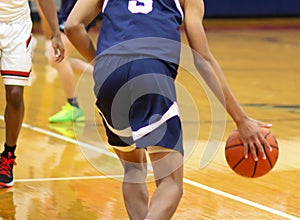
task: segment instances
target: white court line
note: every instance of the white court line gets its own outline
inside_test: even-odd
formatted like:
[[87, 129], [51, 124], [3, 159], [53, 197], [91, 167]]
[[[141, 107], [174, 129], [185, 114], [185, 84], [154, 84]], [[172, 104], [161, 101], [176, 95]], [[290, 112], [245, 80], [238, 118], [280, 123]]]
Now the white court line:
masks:
[[121, 178], [124, 176], [122, 175], [107, 175], [105, 176], [87, 176], [69, 177], [51, 178], [42, 178], [24, 179], [14, 180], [14, 182], [33, 182], [50, 181], [60, 181], [77, 180], [81, 180], [98, 179], [102, 179], [117, 178]]
[[[300, 218], [297, 217], [266, 206], [260, 204], [225, 192], [199, 183], [185, 178], [184, 177], [183, 182], [193, 186], [210, 192], [230, 199], [256, 208], [273, 214], [287, 219], [294, 220], [300, 220]], [[24, 123], [23, 122], [22, 127], [44, 134], [72, 143], [76, 145], [80, 144], [79, 145], [86, 148], [91, 149], [109, 156], [118, 157], [112, 153], [98, 148], [94, 146], [87, 143], [81, 142], [50, 131], [43, 129]], [[76, 177], [56, 178], [34, 179], [25, 179], [15, 180], [15, 182], [45, 181], [50, 180], [63, 180], [86, 179], [101, 179], [113, 177], [119, 177], [117, 176], [92, 176], [90, 177]], [[0, 119], [4, 121], [4, 116], [0, 115]]]
[[260, 204], [246, 199], [242, 198], [238, 196], [233, 195], [222, 191], [193, 181], [188, 179], [184, 178], [183, 182], [196, 187], [213, 193], [236, 201], [259, 209], [276, 215], [283, 217], [287, 219], [296, 220], [300, 220], [300, 218], [297, 217], [274, 209]]

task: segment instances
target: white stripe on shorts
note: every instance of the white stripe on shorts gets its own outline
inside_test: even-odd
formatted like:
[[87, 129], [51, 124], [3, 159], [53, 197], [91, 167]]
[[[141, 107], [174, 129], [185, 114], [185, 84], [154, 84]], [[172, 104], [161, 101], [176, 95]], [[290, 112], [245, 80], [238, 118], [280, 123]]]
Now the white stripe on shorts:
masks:
[[179, 110], [178, 106], [176, 102], [174, 102], [161, 118], [161, 119], [153, 123], [141, 128], [136, 131], [132, 131], [130, 127], [126, 128], [122, 130], [118, 130], [114, 128], [109, 124], [104, 116], [100, 110], [98, 109], [99, 112], [103, 118], [106, 124], [110, 131], [119, 136], [126, 137], [130, 137], [132, 136], [134, 141], [135, 141], [141, 138], [154, 130], [160, 126], [165, 122], [171, 118], [175, 116], [179, 116]]
[[141, 138], [147, 134], [151, 132], [157, 128], [165, 122], [171, 118], [175, 116], [179, 116], [179, 110], [178, 106], [176, 102], [174, 102], [170, 108], [168, 110], [161, 118], [161, 119], [153, 123], [139, 129], [140, 130], [134, 131], [132, 132], [132, 136], [134, 141], [135, 141]]

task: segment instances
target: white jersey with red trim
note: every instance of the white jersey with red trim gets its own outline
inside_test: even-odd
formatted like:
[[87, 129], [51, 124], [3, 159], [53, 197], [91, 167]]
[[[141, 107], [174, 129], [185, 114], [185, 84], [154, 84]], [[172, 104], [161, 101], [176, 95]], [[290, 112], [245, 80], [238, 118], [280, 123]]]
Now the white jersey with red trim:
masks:
[[1, 0], [0, 3], [0, 22], [6, 22], [4, 23], [19, 21], [28, 21], [30, 18], [30, 10], [28, 0]]

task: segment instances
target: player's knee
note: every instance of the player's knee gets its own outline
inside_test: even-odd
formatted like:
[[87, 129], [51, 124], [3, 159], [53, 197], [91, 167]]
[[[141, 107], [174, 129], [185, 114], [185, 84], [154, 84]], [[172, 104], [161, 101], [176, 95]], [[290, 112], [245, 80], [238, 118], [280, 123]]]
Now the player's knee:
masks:
[[12, 87], [12, 88], [6, 91], [6, 99], [8, 104], [16, 108], [18, 108], [23, 102], [23, 88], [21, 87]]
[[135, 183], [139, 182], [144, 182], [146, 178], [147, 172], [147, 164], [133, 163], [126, 163], [124, 166], [124, 181], [127, 182], [135, 182]]

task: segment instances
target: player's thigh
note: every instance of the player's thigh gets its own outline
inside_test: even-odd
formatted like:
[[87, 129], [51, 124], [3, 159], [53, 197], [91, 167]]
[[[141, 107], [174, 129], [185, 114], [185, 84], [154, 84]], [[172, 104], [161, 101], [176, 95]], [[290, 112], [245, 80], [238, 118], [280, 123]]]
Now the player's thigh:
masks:
[[167, 178], [171, 178], [171, 179], [179, 184], [183, 183], [182, 182], [183, 174], [183, 156], [179, 151], [166, 149], [166, 148], [161, 147], [161, 151], [157, 150], [150, 152], [149, 155], [152, 164], [155, 180], [158, 181]]

